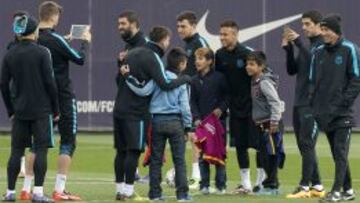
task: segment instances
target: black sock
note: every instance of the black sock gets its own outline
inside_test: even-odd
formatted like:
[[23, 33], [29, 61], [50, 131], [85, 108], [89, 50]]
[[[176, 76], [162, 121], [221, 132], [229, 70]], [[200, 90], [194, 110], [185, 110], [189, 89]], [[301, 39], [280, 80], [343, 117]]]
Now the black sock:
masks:
[[141, 152], [137, 150], [131, 150], [126, 152], [125, 167], [126, 165], [125, 174], [126, 178], [125, 180], [126, 184], [128, 184], [133, 185], [135, 181], [135, 177], [136, 171], [138, 164], [138, 160], [140, 156]]
[[125, 165], [126, 151], [123, 151], [118, 149], [117, 152], [114, 162], [114, 167], [115, 173], [116, 183], [119, 183], [124, 182], [125, 176]]

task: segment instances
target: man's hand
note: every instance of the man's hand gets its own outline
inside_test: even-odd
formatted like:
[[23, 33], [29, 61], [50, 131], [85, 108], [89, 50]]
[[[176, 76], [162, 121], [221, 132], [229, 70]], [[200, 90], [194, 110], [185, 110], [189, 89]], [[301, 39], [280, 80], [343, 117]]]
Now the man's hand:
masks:
[[64, 36], [63, 35], [64, 39], [65, 39], [70, 42], [72, 40], [71, 35], [72, 34], [68, 34]]
[[271, 123], [270, 126], [269, 130], [269, 134], [271, 135], [277, 132], [278, 132], [278, 127], [279, 127], [278, 123]]
[[281, 45], [283, 47], [285, 47], [289, 45], [289, 42], [287, 37], [284, 33], [283, 35]]
[[15, 116], [13, 113], [9, 118], [10, 121], [13, 121]]
[[194, 123], [195, 127], [197, 127], [201, 124], [201, 120], [196, 120]]
[[123, 74], [123, 76], [129, 73], [130, 71], [129, 65], [125, 64], [127, 65], [122, 65], [120, 68], [120, 72], [122, 76]]
[[118, 56], [118, 58], [122, 63], [127, 55], [128, 51], [126, 49], [125, 51], [121, 51]]
[[55, 114], [53, 120], [54, 123], [57, 123], [59, 120], [60, 119], [59, 114]]
[[82, 38], [84, 40], [88, 42], [89, 44], [92, 40], [92, 35], [90, 31], [91, 30], [88, 30], [84, 32]]
[[220, 108], [216, 108], [213, 112], [214, 115], [218, 118], [220, 118], [222, 114], [222, 110]]
[[300, 35], [296, 32], [293, 30], [289, 28], [286, 34], [288, 41], [293, 41], [299, 37]]

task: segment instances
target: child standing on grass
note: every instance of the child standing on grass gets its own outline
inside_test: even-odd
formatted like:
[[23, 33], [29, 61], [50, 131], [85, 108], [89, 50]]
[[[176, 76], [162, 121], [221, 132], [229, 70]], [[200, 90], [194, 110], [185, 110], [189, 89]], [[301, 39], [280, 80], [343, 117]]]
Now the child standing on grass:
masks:
[[[188, 193], [189, 189], [186, 174], [185, 150], [186, 144], [186, 137], [192, 125], [192, 118], [190, 108], [189, 96], [186, 85], [183, 85], [170, 91], [162, 91], [152, 79], [143, 87], [137, 87], [129, 83], [127, 83], [130, 89], [136, 94], [140, 96], [147, 96], [152, 95], [150, 106], [150, 112], [152, 115], [152, 128], [151, 145], [150, 168], [150, 190], [148, 196], [151, 201], [164, 201], [164, 197], [162, 196], [161, 179], [161, 168], [163, 164], [163, 156], [167, 140], [169, 140], [175, 172], [176, 197], [179, 202], [189, 202], [193, 200]], [[167, 69], [165, 73], [168, 79], [173, 80], [186, 68], [187, 60], [186, 52], [181, 48], [176, 48], [170, 49], [167, 59]]]
[[[212, 50], [208, 48], [198, 48], [195, 53], [197, 74], [192, 82], [191, 89], [191, 109], [195, 126], [199, 126], [202, 120], [203, 120], [211, 114], [214, 114], [221, 122], [224, 129], [226, 129], [225, 118], [226, 120], [226, 111], [228, 107], [228, 98], [227, 89], [228, 91], [227, 83], [224, 76], [213, 68], [214, 62], [214, 54]], [[204, 159], [204, 155], [203, 151], [200, 155], [199, 161], [201, 178], [200, 185], [200, 192], [206, 195], [210, 193], [209, 189], [210, 185], [210, 163]], [[216, 188], [218, 194], [224, 194], [226, 189], [226, 175], [225, 164], [224, 160], [216, 164]], [[220, 147], [226, 148], [226, 133], [224, 133], [224, 143], [219, 143]]]
[[264, 53], [260, 51], [256, 51], [249, 54], [247, 58], [247, 64], [246, 69], [248, 73], [252, 78], [251, 88], [252, 102], [252, 115], [253, 119], [256, 124], [261, 136], [260, 143], [260, 150], [261, 158], [265, 165], [265, 169], [267, 177], [263, 183], [263, 188], [256, 194], [261, 195], [279, 195], [278, 167], [282, 168], [284, 162], [285, 156], [282, 143], [283, 128], [281, 120], [282, 114], [284, 110], [284, 104], [280, 99], [277, 90], [277, 86], [278, 78], [269, 71], [266, 67], [266, 57]]

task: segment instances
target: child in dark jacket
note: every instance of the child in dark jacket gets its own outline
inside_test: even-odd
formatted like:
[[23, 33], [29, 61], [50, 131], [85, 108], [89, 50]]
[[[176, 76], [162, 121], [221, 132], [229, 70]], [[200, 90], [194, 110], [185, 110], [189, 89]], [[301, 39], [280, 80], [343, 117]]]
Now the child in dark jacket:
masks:
[[272, 74], [266, 67], [266, 57], [264, 53], [260, 51], [256, 51], [249, 54], [247, 58], [247, 64], [246, 69], [248, 73], [252, 78], [251, 88], [252, 102], [252, 117], [257, 126], [261, 136], [260, 147], [260, 153], [265, 166], [265, 169], [267, 177], [263, 183], [263, 188], [256, 194], [263, 195], [279, 195], [278, 167], [282, 168], [285, 156], [282, 143], [283, 127], [281, 121], [282, 114], [284, 110], [284, 104], [280, 99], [277, 90], [278, 77]]
[[[213, 68], [214, 60], [214, 54], [212, 50], [208, 48], [199, 48], [195, 53], [197, 74], [193, 80], [191, 87], [191, 94], [190, 98], [191, 105], [191, 109], [195, 126], [199, 126], [202, 121], [211, 114], [214, 114], [221, 122], [225, 130], [226, 128], [225, 122], [227, 107], [228, 109], [228, 90], [227, 83], [224, 76]], [[204, 158], [204, 154], [201, 153], [199, 161], [201, 177], [200, 186], [200, 191], [204, 194], [209, 194], [210, 178], [210, 164]], [[226, 179], [225, 162], [220, 163], [221, 161], [216, 166], [216, 184], [217, 192], [221, 194], [225, 193], [226, 185]], [[220, 146], [226, 148], [226, 141]], [[226, 140], [226, 132], [224, 135], [224, 140]]]

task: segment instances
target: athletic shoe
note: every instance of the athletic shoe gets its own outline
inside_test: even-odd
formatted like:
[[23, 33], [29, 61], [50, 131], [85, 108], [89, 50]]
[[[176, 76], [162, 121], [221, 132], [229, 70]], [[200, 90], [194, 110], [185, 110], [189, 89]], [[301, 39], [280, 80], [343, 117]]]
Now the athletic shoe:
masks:
[[153, 198], [149, 200], [152, 202], [164, 202], [165, 201], [164, 197], [161, 196], [162, 197]]
[[326, 194], [324, 198], [323, 196], [323, 198], [318, 201], [320, 202], [338, 202], [342, 200], [342, 198], [340, 192], [330, 192]]
[[143, 184], [148, 184], [150, 180], [150, 179], [149, 175], [145, 175], [147, 176], [141, 177], [137, 180], [138, 183]]
[[298, 186], [292, 193], [287, 195], [286, 198], [290, 199], [294, 199], [309, 198], [311, 197], [311, 192], [309, 190], [305, 190], [305, 188], [301, 186]]
[[275, 188], [262, 188], [258, 193], [257, 191], [256, 195], [263, 196], [276, 196], [280, 194], [280, 190]]
[[231, 193], [235, 194], [246, 195], [251, 195], [253, 194], [251, 190], [251, 189], [244, 188], [242, 185], [240, 185]]
[[52, 195], [52, 197], [54, 200], [55, 201], [70, 201], [70, 199], [68, 195], [64, 193], [61, 193], [54, 191]]
[[255, 193], [259, 192], [263, 187], [262, 185], [257, 185], [253, 187], [252, 192]]
[[115, 200], [124, 201], [125, 201], [125, 198], [123, 194], [119, 193], [117, 193], [115, 199]]
[[355, 200], [356, 196], [355, 198], [355, 194], [353, 190], [352, 189], [350, 190], [345, 191], [347, 192], [342, 192], [341, 194], [343, 202], [344, 201], [350, 201]]
[[310, 196], [313, 198], [321, 198], [325, 197], [326, 194], [325, 189], [319, 190], [313, 187], [311, 187], [310, 190]]
[[35, 203], [54, 203], [54, 200], [45, 196], [46, 195], [41, 196], [34, 194], [32, 196], [32, 202]]
[[3, 197], [2, 201], [5, 202], [15, 202], [16, 200], [16, 196], [13, 192], [12, 194], [5, 194]]
[[192, 190], [198, 190], [200, 186], [199, 182], [201, 182], [199, 180], [195, 179], [190, 179], [189, 182], [189, 189]]
[[200, 189], [201, 194], [204, 195], [209, 195], [210, 193], [210, 191], [208, 187], [202, 187], [204, 188]]
[[19, 200], [24, 201], [31, 201], [32, 200], [32, 196], [31, 193], [26, 192], [28, 191], [21, 191], [20, 195]]
[[177, 202], [192, 202], [193, 200], [191, 196], [187, 194], [187, 195], [177, 198]]
[[226, 193], [226, 189], [216, 189], [215, 194], [216, 195], [225, 195]]
[[68, 196], [68, 199], [72, 201], [82, 201], [81, 197], [77, 195], [73, 194], [69, 193], [71, 192], [64, 191], [63, 193]]

